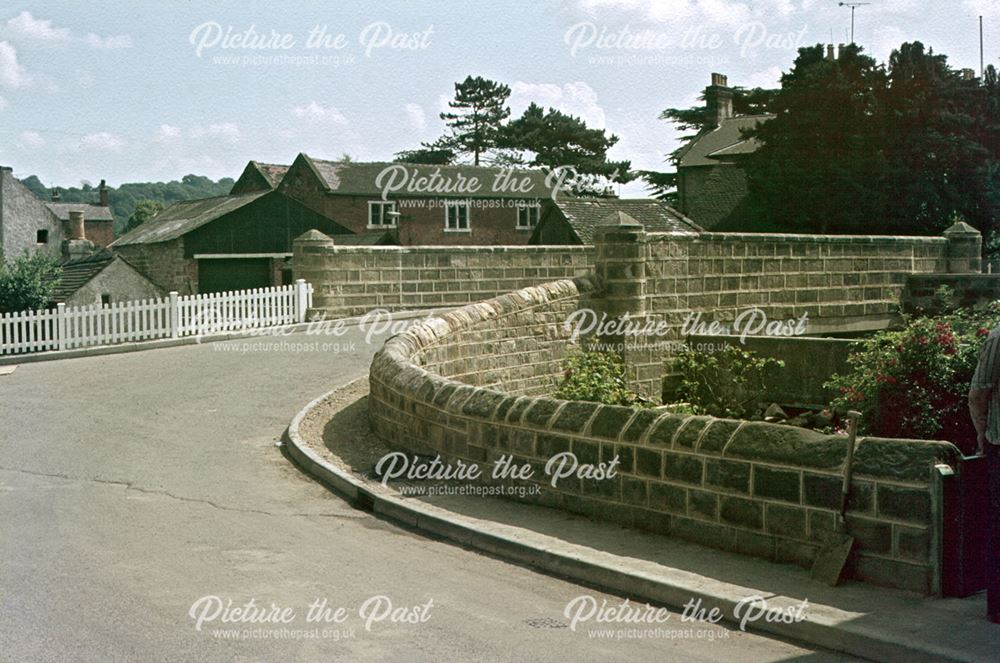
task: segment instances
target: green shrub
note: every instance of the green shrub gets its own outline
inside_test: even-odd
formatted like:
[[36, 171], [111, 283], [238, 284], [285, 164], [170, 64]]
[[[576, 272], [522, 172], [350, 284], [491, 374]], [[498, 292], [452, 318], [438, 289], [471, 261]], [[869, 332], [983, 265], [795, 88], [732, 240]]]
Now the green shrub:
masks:
[[851, 368], [847, 375], [834, 375], [827, 385], [839, 394], [832, 404], [837, 410], [854, 409], [862, 411], [860, 430], [867, 434], [886, 437], [929, 439], [945, 438], [968, 450], [976, 436], [967, 412], [967, 393], [983, 342], [990, 330], [1000, 322], [1000, 303], [994, 302], [988, 306], [974, 309], [953, 309], [945, 315], [907, 319], [905, 328], [900, 331], [886, 331], [857, 343], [848, 360]]
[[566, 400], [587, 401], [613, 405], [647, 405], [641, 397], [627, 385], [624, 364], [618, 356], [612, 353], [573, 349], [562, 361], [563, 377], [555, 393], [555, 397]]
[[62, 271], [55, 259], [42, 253], [25, 254], [8, 264], [0, 263], [0, 313], [42, 309], [50, 302]]
[[677, 399], [688, 404], [698, 413], [721, 417], [746, 418], [756, 414], [766, 378], [775, 371], [783, 367], [785, 362], [771, 358], [761, 357], [736, 345], [725, 344], [715, 353], [702, 353], [686, 348], [673, 357], [668, 364], [671, 371], [679, 374], [679, 383], [675, 394]]

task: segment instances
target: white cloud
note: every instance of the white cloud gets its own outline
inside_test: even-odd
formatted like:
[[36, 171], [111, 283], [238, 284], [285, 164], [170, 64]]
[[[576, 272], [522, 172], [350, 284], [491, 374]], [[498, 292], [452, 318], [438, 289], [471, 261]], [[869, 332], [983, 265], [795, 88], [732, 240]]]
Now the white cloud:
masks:
[[405, 112], [411, 125], [418, 130], [422, 130], [426, 128], [427, 122], [426, 115], [423, 109], [419, 104], [413, 103], [407, 103], [404, 107]]
[[93, 33], [89, 33], [83, 37], [83, 42], [92, 48], [99, 50], [109, 50], [127, 48], [133, 47], [133, 41], [130, 35], [105, 36], [103, 37]]
[[511, 85], [510, 103], [513, 116], [518, 116], [532, 101], [546, 108], [552, 107], [564, 113], [581, 118], [590, 128], [603, 129], [606, 125], [605, 112], [597, 102], [597, 93], [585, 82], [579, 81], [562, 84], [532, 83], [517, 81]]
[[98, 133], [89, 134], [80, 139], [79, 146], [81, 149], [106, 152], [120, 152], [125, 145], [124, 140], [108, 132], [96, 132]]
[[761, 87], [762, 88], [780, 88], [780, 79], [783, 72], [780, 66], [775, 65], [764, 70], [753, 73], [741, 79], [738, 84], [742, 87], [749, 88]]
[[298, 106], [293, 108], [291, 112], [295, 117], [316, 121], [329, 122], [335, 124], [347, 124], [348, 122], [345, 116], [335, 106], [323, 106], [312, 100], [307, 106]]
[[160, 142], [165, 142], [180, 138], [181, 133], [181, 128], [167, 124], [161, 124], [157, 130], [153, 140]]
[[[69, 28], [54, 28], [52, 20], [35, 18], [30, 11], [23, 11], [17, 16], [6, 21], [6, 32], [14, 39], [22, 39], [53, 44], [64, 43], [77, 39]], [[133, 41], [130, 35], [113, 35], [103, 36], [93, 33], [88, 33], [79, 38], [79, 42], [93, 49], [106, 50], [125, 48], [133, 47]]]
[[52, 42], [61, 42], [70, 39], [70, 30], [65, 28], [54, 28], [51, 20], [37, 19], [28, 11], [22, 11], [19, 15], [6, 21], [6, 26], [9, 33], [15, 37]]
[[0, 84], [12, 88], [22, 87], [30, 84], [31, 78], [23, 67], [18, 61], [16, 49], [8, 42], [4, 41], [0, 41]]
[[[237, 124], [230, 122], [211, 124], [207, 126], [197, 126], [191, 129], [190, 134], [192, 138], [199, 139], [207, 137], [212, 138], [218, 138], [230, 143], [238, 142], [242, 136], [241, 132]], [[168, 133], [175, 128], [171, 127], [167, 129]], [[168, 125], [162, 125], [162, 129]]]
[[45, 145], [46, 143], [45, 139], [37, 132], [29, 130], [25, 130], [19, 134], [16, 143], [19, 148], [23, 150], [28, 150], [37, 149]]
[[963, 0], [968, 11], [984, 16], [984, 20], [988, 18], [995, 17], [1000, 13], [1000, 3], [997, 3], [996, 0]]

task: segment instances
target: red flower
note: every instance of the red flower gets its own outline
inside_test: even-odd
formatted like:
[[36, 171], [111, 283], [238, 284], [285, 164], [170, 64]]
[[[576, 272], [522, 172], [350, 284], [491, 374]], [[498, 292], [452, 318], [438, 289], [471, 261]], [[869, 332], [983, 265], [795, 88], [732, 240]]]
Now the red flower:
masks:
[[989, 334], [989, 330], [985, 327], [981, 327], [977, 330], [976, 335], [979, 337], [983, 337], [988, 335]]

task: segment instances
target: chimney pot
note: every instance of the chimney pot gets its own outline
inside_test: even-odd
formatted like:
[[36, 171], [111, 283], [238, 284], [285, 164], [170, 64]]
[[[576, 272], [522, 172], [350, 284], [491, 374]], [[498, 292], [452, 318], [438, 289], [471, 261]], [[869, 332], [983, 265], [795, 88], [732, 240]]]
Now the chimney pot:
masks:
[[70, 240], [82, 240], [86, 239], [85, 234], [85, 230], [84, 215], [82, 211], [70, 211], [69, 216], [69, 222]]

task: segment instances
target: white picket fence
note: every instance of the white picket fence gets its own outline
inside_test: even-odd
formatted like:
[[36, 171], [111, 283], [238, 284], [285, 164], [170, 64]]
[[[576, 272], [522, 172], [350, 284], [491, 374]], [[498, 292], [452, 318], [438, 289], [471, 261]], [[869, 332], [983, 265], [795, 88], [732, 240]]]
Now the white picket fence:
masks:
[[180, 296], [174, 291], [167, 298], [121, 302], [109, 305], [70, 306], [59, 304], [56, 309], [0, 314], [0, 355], [67, 349], [187, 336], [207, 336], [304, 322], [312, 302], [313, 286], [300, 279], [292, 285], [248, 290]]

